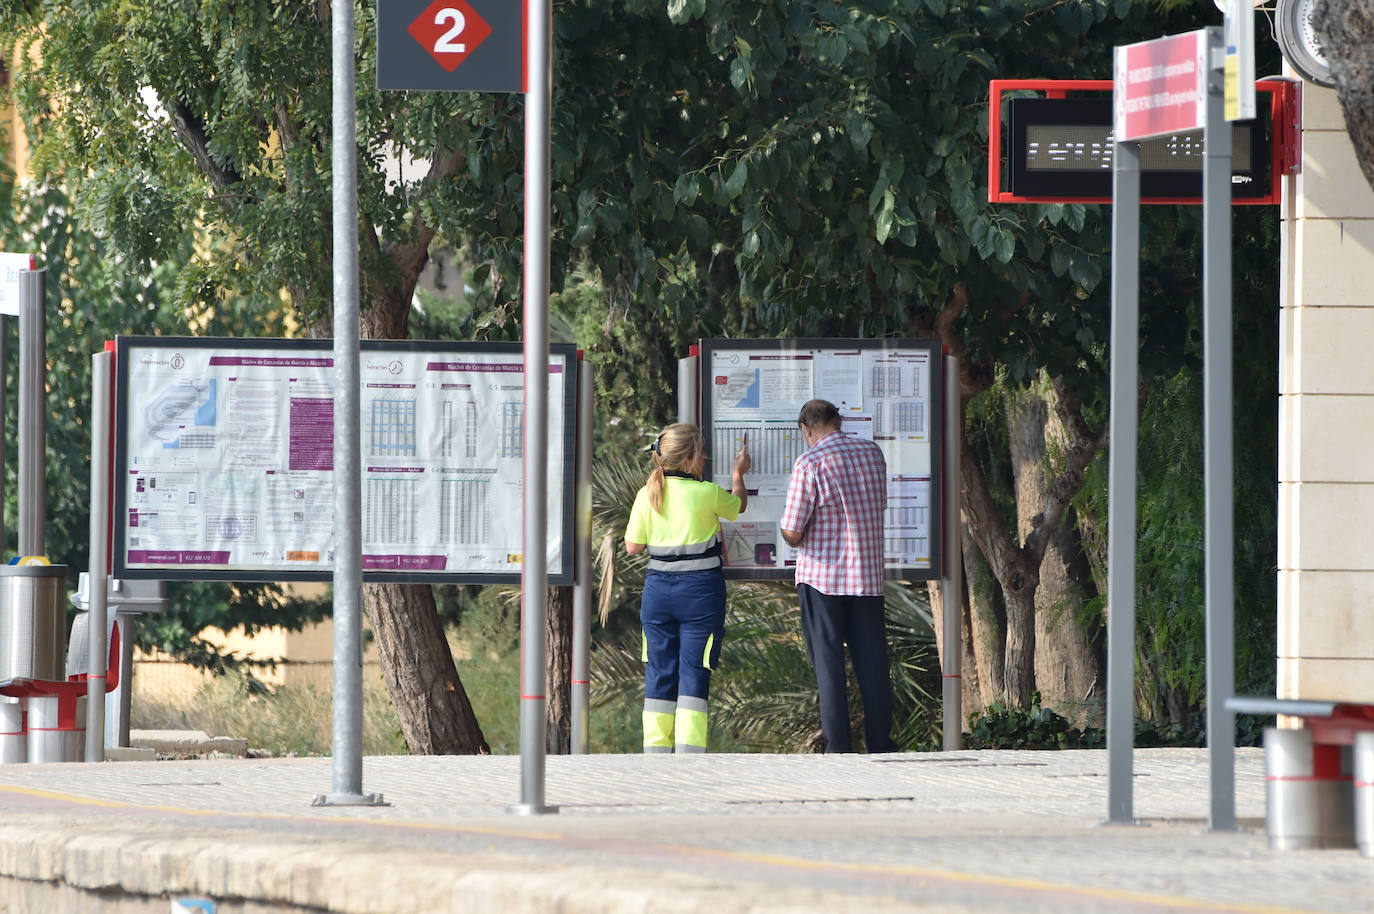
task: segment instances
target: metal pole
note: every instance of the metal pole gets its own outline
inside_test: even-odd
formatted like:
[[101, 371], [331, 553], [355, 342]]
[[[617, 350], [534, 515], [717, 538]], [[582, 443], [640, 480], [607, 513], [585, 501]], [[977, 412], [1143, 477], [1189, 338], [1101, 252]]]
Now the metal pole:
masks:
[[105, 747], [129, 747], [129, 742], [133, 663], [133, 642], [136, 632], [134, 615], [115, 611], [115, 625], [120, 637], [119, 684], [114, 692], [107, 692], [105, 703]]
[[536, 815], [558, 811], [545, 805], [546, 680], [548, 392], [548, 327], [550, 196], [550, 135], [552, 20], [551, 0], [526, 0], [525, 191], [523, 296], [524, 300], [524, 390], [522, 599], [520, 751], [521, 759], [521, 801], [508, 807], [513, 814]]
[[381, 794], [362, 795], [361, 481], [360, 472], [360, 369], [354, 37], [354, 13], [352, 3], [332, 4], [332, 85], [333, 331], [335, 372], [333, 465], [335, 500], [334, 512], [335, 546], [333, 578], [332, 793], [313, 796], [312, 805], [382, 805]]
[[4, 314], [0, 314], [0, 562], [4, 562], [4, 550], [6, 541], [5, 508], [7, 489], [7, 478], [6, 473], [8, 438], [7, 431], [8, 427], [7, 414], [8, 401], [7, 372], [8, 320]]
[[45, 524], [46, 506], [45, 483], [45, 270], [19, 272], [20, 305], [19, 436], [19, 500], [18, 553], [22, 556], [42, 556], [45, 551]]
[[594, 379], [591, 365], [579, 359], [577, 386], [577, 424], [576, 429], [574, 558], [575, 562], [570, 702], [571, 724], [571, 754], [587, 754], [589, 742], [589, 667], [592, 587], [592, 481], [591, 477], [594, 404]]
[[1109, 453], [1107, 715], [1108, 783], [1108, 823], [1133, 824], [1133, 783], [1136, 513], [1139, 251], [1140, 157], [1139, 144], [1116, 142], [1113, 151], [1113, 192], [1111, 281], [1112, 313], [1110, 348], [1110, 386]]
[[1208, 60], [1203, 173], [1204, 270], [1203, 332], [1204, 366], [1205, 585], [1206, 619], [1205, 673], [1210, 781], [1210, 831], [1230, 831], [1236, 829], [1234, 783], [1234, 714], [1224, 706], [1234, 692], [1233, 434], [1231, 209], [1232, 125], [1225, 120], [1223, 66], [1225, 44], [1221, 27], [1207, 29]]
[[[105, 696], [107, 680], [107, 568], [110, 479], [110, 384], [112, 355], [106, 351], [92, 354], [91, 456], [88, 589], [88, 667], [85, 762], [100, 762], [104, 760], [105, 736]], [[122, 676], [129, 676], [129, 671], [125, 668], [121, 670]]]
[[696, 356], [690, 356], [678, 360], [677, 411], [677, 422], [688, 424], [697, 424], [699, 420], [699, 378], [698, 371], [700, 358]]
[[957, 356], [945, 356], [945, 411], [944, 542], [945, 576], [942, 580], [944, 662], [942, 676], [943, 738], [942, 751], [961, 750], [962, 724], [962, 633], [961, 621], [963, 583], [959, 478], [962, 437], [961, 404]]

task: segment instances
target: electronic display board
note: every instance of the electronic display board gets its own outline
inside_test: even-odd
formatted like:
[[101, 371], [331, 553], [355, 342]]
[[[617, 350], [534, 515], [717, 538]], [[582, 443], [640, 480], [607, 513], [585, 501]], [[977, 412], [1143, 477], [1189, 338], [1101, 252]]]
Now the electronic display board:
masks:
[[[1007, 100], [1010, 190], [1018, 196], [1111, 196], [1113, 139], [1111, 98], [1015, 98]], [[1141, 199], [1153, 197], [1200, 197], [1204, 156], [1202, 132], [1198, 131], [1156, 137], [1140, 141]], [[1238, 198], [1261, 198], [1271, 193], [1268, 110], [1259, 119], [1230, 123], [1233, 134], [1232, 173], [1232, 195]]]
[[726, 577], [737, 579], [792, 579], [797, 551], [782, 540], [779, 527], [792, 466], [806, 446], [796, 420], [803, 405], [811, 399], [828, 399], [841, 411], [843, 433], [871, 439], [883, 449], [888, 471], [888, 503], [885, 519], [885, 548], [888, 577], [912, 580], [938, 579], [941, 569], [940, 470], [943, 373], [938, 340], [897, 340], [798, 339], [794, 340], [706, 340], [700, 344], [701, 425], [708, 456], [707, 477], [729, 490], [733, 458], [747, 434], [753, 467], [745, 477], [750, 499], [745, 513], [735, 522], [722, 522]]
[[[251, 580], [328, 580], [332, 576], [334, 545], [333, 413], [335, 377], [331, 340], [121, 337], [117, 340], [114, 513], [115, 577], [132, 579]], [[360, 341], [360, 408], [363, 580], [492, 583], [518, 583], [522, 564], [524, 370], [520, 343]], [[576, 351], [571, 344], [550, 345], [547, 561], [550, 585], [572, 583], [572, 484]]]

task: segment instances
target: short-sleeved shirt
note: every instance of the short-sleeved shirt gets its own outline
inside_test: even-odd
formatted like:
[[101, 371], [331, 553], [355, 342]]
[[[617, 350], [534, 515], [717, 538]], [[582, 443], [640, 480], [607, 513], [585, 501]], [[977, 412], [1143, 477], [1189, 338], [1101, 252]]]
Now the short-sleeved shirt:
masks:
[[647, 487], [642, 487], [636, 496], [625, 531], [625, 540], [648, 546], [650, 570], [672, 572], [710, 569], [722, 567], [721, 528], [719, 519], [734, 520], [739, 516], [741, 499], [712, 482], [679, 476], [666, 476], [662, 513], [656, 512], [650, 503]]
[[780, 528], [804, 533], [798, 551], [795, 580], [828, 595], [881, 595], [883, 591], [884, 549], [884, 516], [887, 498], [887, 469], [882, 450], [874, 442], [833, 432], [819, 440], [796, 459], [789, 482]]

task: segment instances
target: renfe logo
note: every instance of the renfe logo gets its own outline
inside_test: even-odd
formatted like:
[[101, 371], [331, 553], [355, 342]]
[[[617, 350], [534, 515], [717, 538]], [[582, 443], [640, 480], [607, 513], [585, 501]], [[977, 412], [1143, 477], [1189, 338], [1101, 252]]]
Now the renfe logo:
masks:
[[490, 25], [464, 0], [436, 0], [410, 24], [407, 31], [435, 60], [447, 72], [453, 72], [492, 32]]

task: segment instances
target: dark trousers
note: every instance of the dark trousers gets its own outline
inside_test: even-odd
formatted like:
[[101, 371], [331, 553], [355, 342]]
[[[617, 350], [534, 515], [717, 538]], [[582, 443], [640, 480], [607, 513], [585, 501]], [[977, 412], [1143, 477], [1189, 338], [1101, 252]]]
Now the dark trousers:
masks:
[[711, 671], [718, 662], [724, 633], [726, 594], [723, 575], [719, 569], [671, 573], [647, 571], [641, 605], [641, 621], [644, 635], [645, 695], [647, 699], [677, 701], [682, 695], [708, 700]]
[[869, 752], [895, 751], [896, 747], [891, 738], [892, 697], [885, 625], [885, 604], [882, 596], [827, 595], [806, 584], [798, 584], [802, 629], [809, 658], [816, 673], [822, 729], [828, 753], [852, 752], [844, 650], [847, 643], [864, 708], [865, 740]]

